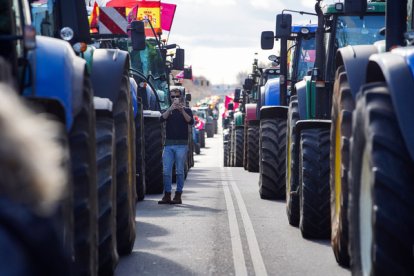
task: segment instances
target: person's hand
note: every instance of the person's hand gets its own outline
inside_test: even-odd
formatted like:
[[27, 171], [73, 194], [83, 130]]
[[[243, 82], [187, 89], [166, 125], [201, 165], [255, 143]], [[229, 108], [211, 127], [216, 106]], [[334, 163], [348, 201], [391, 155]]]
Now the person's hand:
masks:
[[177, 104], [177, 109], [181, 112], [185, 111], [184, 110], [184, 106], [180, 103]]

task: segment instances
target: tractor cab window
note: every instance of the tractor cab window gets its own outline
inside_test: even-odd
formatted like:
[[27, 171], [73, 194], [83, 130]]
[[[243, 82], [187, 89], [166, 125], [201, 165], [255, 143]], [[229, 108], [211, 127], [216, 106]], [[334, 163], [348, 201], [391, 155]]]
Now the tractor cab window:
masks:
[[367, 15], [362, 18], [358, 16], [339, 16], [337, 20], [336, 29], [336, 36], [335, 47], [336, 49], [350, 45], [368, 45], [372, 44], [376, 41], [386, 39], [380, 34], [380, 30], [385, 26], [385, 17], [380, 15]]
[[315, 44], [315, 37], [310, 38], [302, 40], [299, 55], [297, 76], [297, 80], [301, 80], [306, 76], [308, 71], [312, 68], [314, 67], [315, 59], [316, 55]]
[[131, 60], [131, 64], [132, 68], [142, 73], [146, 76], [153, 76], [148, 79], [154, 87], [159, 98], [160, 102], [160, 106], [162, 110], [169, 107], [169, 103], [168, 86], [167, 79], [165, 71], [165, 65], [160, 52], [156, 44], [156, 41], [150, 39], [146, 41], [146, 49], [139, 51], [133, 51], [130, 47]]
[[36, 30], [37, 34], [50, 37], [54, 37], [57, 35], [56, 24], [55, 18], [57, 10], [57, 5], [56, 0], [50, 0], [46, 1], [36, 1], [32, 2], [31, 7], [33, 19], [33, 24]]

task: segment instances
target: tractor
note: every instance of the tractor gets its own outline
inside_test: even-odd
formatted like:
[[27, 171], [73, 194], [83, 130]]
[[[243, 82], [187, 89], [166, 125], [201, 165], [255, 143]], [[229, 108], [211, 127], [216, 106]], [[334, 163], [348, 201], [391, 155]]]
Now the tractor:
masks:
[[[67, 197], [61, 206], [62, 234], [65, 245], [74, 263], [74, 272], [78, 274], [95, 275], [98, 271], [98, 249], [104, 249], [106, 255], [99, 264], [112, 272], [115, 268], [118, 258], [113, 228], [106, 229], [105, 245], [99, 244], [100, 234], [99, 230], [101, 223], [113, 227], [115, 214], [111, 201], [106, 200], [105, 216], [99, 216], [101, 210], [98, 204], [98, 194], [100, 185], [105, 185], [105, 198], [114, 199], [115, 189], [113, 185], [114, 151], [113, 142], [115, 141], [113, 125], [110, 121], [108, 126], [95, 124], [98, 113], [112, 116], [112, 102], [108, 99], [94, 97], [89, 70], [85, 60], [77, 56], [69, 43], [63, 40], [36, 35], [36, 30], [32, 25], [36, 26], [35, 17], [31, 17], [29, 1], [3, 1], [1, 18], [4, 23], [1, 33], [1, 54], [11, 65], [13, 74], [19, 84], [19, 91], [36, 111], [40, 109], [54, 115], [55, 119], [65, 125], [66, 133], [62, 135], [62, 143], [69, 146], [71, 174]], [[66, 15], [71, 16], [70, 21], [64, 21], [66, 29], [56, 25], [51, 25], [49, 19], [40, 22], [38, 26], [61, 35], [74, 44], [88, 40], [88, 24], [85, 29], [81, 28], [82, 23], [87, 23], [84, 1], [72, 1], [72, 9], [66, 11]], [[105, 137], [100, 145], [97, 141], [105, 131]], [[45, 16], [50, 10], [45, 9]], [[50, 16], [58, 16], [54, 12]]]
[[[261, 91], [258, 110], [258, 115], [260, 119], [260, 133], [259, 137], [260, 143], [260, 171], [259, 190], [261, 198], [276, 198], [281, 199], [287, 196], [287, 210], [289, 218], [290, 198], [290, 185], [286, 185], [289, 181], [290, 177], [286, 168], [286, 162], [290, 162], [290, 155], [291, 149], [287, 143], [291, 138], [292, 131], [289, 131], [289, 122], [288, 117], [296, 119], [297, 113], [288, 112], [287, 102], [290, 95], [290, 105], [292, 105], [292, 101], [296, 99], [295, 90], [295, 84], [307, 74], [309, 68], [313, 66], [314, 59], [315, 39], [315, 31], [316, 27], [313, 25], [291, 25], [291, 15], [283, 15], [277, 16], [277, 23], [276, 38], [281, 40], [281, 47], [280, 58], [273, 55], [268, 58], [272, 61], [281, 64], [270, 77], [268, 77]], [[262, 33], [262, 49], [273, 49], [275, 36], [273, 32], [266, 31]], [[289, 26], [285, 25], [289, 21]], [[284, 28], [289, 28], [287, 32]]]
[[[385, 275], [395, 273], [402, 275], [414, 275], [414, 259], [413, 255], [414, 207], [413, 200], [414, 192], [413, 181], [414, 140], [412, 123], [414, 99], [411, 94], [414, 88], [413, 65], [414, 50], [411, 45], [413, 41], [413, 0], [400, 0], [382, 3], [386, 12], [386, 20], [380, 33], [385, 34], [385, 45], [349, 47], [341, 48], [337, 53], [334, 98], [337, 102], [332, 108], [333, 123], [331, 136], [336, 146], [331, 148], [332, 163], [331, 168], [335, 170], [331, 178], [331, 185], [335, 185], [336, 203], [339, 217], [336, 222], [343, 231], [337, 241], [344, 236], [350, 252], [342, 252], [350, 263], [353, 275]], [[345, 11], [350, 10], [361, 18], [366, 18], [367, 1], [345, 1]], [[340, 214], [344, 212], [348, 215], [344, 221]], [[359, 75], [355, 73], [353, 68], [358, 68]], [[346, 200], [347, 206], [341, 204]], [[371, 3], [367, 3], [369, 11]]]
[[[80, 0], [72, 1], [61, 1], [31, 1], [31, 9], [34, 25], [39, 38], [50, 40], [48, 37], [60, 38], [61, 42], [69, 42], [72, 47], [64, 50], [67, 53], [82, 58], [82, 62], [71, 62], [79, 67], [74, 69], [89, 77], [85, 80], [91, 92], [91, 99], [95, 104], [93, 143], [96, 148], [96, 162], [97, 170], [95, 191], [97, 199], [97, 211], [93, 216], [92, 221], [97, 221], [97, 229], [90, 229], [84, 220], [76, 224], [76, 211], [82, 216], [86, 213], [82, 210], [90, 205], [81, 200], [75, 210], [75, 259], [77, 255], [82, 256], [88, 254], [99, 256], [99, 271], [114, 271], [119, 254], [123, 255], [131, 253], [134, 244], [135, 236], [135, 209], [136, 197], [135, 134], [133, 100], [133, 95], [129, 72], [130, 64], [130, 56], [127, 52], [116, 49], [97, 49], [87, 44], [92, 42], [89, 30], [89, 26], [85, 1]], [[84, 243], [83, 231], [90, 231], [99, 236], [95, 249], [77, 248], [76, 243]], [[74, 172], [74, 183], [81, 183], [84, 178], [82, 171], [89, 167], [79, 162], [75, 162]], [[76, 142], [81, 141], [84, 134], [81, 130], [75, 135]], [[70, 96], [77, 103], [79, 97], [78, 93]], [[88, 145], [79, 145], [84, 149], [93, 148], [92, 143]], [[82, 269], [81, 273], [89, 274], [85, 269], [85, 265], [81, 265]], [[80, 123], [86, 122], [85, 118], [79, 118]], [[55, 93], [60, 90], [51, 88]], [[111, 72], [111, 78], [108, 78], [108, 72]], [[97, 266], [91, 261], [93, 267]], [[83, 67], [79, 69], [81, 63]]]
[[[291, 114], [293, 114], [293, 107], [297, 107], [299, 117], [295, 119], [291, 117], [288, 122], [290, 128], [295, 127], [295, 139], [290, 139], [290, 161], [287, 165], [290, 189], [288, 207], [292, 204], [290, 214], [288, 213], [290, 223], [300, 227], [303, 237], [308, 238], [329, 238], [331, 231], [331, 206], [329, 177], [330, 173], [329, 161], [332, 93], [334, 78], [335, 51], [342, 46], [374, 43], [382, 38], [380, 30], [383, 26], [384, 18], [384, 3], [370, 2], [364, 18], [345, 12], [343, 3], [330, 4], [322, 8], [319, 0], [315, 7], [318, 18], [318, 27], [316, 31], [316, 50], [315, 65], [305, 78], [296, 84], [292, 93], [297, 95], [291, 99]], [[277, 30], [286, 30], [286, 35], [289, 35], [291, 17], [287, 14], [277, 16], [281, 19], [277, 24]], [[299, 183], [294, 191], [293, 183]]]

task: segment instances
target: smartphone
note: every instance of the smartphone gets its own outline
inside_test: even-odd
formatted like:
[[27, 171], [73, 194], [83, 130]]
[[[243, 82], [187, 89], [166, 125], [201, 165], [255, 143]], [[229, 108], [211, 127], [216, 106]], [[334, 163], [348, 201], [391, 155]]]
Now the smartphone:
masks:
[[179, 98], [174, 98], [174, 103], [178, 104], [179, 102]]

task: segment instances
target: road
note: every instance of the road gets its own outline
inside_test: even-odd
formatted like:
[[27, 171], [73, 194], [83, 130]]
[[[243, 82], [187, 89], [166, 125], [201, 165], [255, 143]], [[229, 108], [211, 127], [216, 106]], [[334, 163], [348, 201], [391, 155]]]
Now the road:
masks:
[[258, 193], [258, 173], [249, 173], [240, 168], [223, 168], [221, 135], [216, 135], [206, 140], [206, 146], [201, 155], [195, 156], [195, 165], [189, 173], [184, 189], [182, 205], [157, 205], [161, 195], [146, 196], [145, 200], [137, 204], [136, 220], [137, 224], [137, 236], [132, 254], [121, 259], [115, 274], [121, 276], [132, 275], [350, 275], [349, 271], [337, 265], [329, 241], [312, 241], [303, 239], [298, 229], [288, 224], [285, 209], [285, 202], [279, 201], [261, 200]]

